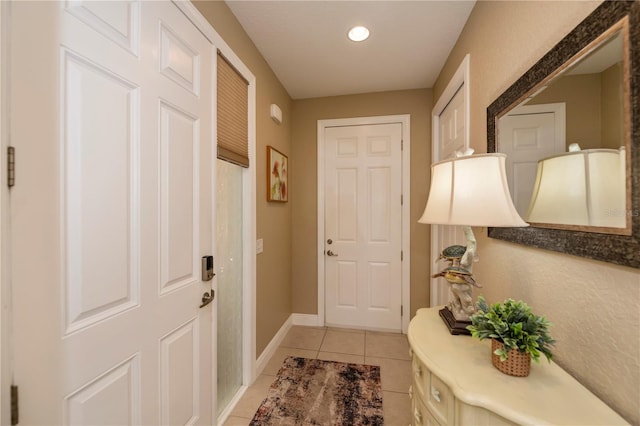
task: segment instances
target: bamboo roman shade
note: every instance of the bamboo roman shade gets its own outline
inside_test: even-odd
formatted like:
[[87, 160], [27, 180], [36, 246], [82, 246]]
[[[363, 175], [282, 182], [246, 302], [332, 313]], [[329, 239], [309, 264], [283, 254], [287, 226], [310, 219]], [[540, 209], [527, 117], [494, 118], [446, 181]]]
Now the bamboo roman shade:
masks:
[[246, 81], [229, 63], [219, 52], [217, 62], [217, 141], [218, 145], [217, 154], [218, 158], [245, 167], [249, 167], [248, 146], [248, 85]]

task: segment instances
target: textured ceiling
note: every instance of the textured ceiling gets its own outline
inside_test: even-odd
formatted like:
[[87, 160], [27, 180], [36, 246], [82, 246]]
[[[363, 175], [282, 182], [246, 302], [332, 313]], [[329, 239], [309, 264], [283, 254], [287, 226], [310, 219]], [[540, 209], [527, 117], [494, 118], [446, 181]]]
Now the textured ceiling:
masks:
[[[433, 87], [436, 79], [467, 20], [475, 1], [240, 1], [227, 0], [228, 5], [291, 96], [296, 99], [384, 91]], [[360, 43], [351, 42], [346, 36], [348, 30], [355, 25], [366, 25], [371, 31], [370, 39]]]

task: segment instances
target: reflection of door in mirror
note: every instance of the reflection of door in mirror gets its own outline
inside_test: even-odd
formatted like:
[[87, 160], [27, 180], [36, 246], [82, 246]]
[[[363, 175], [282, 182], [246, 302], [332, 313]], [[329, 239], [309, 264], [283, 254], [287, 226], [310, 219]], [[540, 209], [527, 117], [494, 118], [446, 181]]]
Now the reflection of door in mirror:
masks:
[[536, 179], [536, 174], [539, 160], [565, 152], [565, 103], [559, 103], [529, 106], [522, 106], [514, 109], [507, 115], [502, 117], [499, 122], [500, 134], [500, 152], [507, 154], [506, 163], [507, 180], [514, 204], [520, 216], [526, 218]]

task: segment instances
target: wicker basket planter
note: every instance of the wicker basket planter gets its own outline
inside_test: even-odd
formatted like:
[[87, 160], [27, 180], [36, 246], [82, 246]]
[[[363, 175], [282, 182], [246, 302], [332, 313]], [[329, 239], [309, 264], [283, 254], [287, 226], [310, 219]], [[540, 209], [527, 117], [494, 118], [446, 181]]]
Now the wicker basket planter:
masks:
[[529, 354], [520, 352], [515, 349], [511, 349], [508, 353], [508, 358], [504, 361], [500, 361], [500, 357], [494, 353], [497, 349], [501, 349], [504, 347], [503, 343], [495, 339], [491, 339], [491, 352], [492, 362], [495, 367], [502, 372], [508, 375], [519, 377], [525, 377], [529, 375], [530, 371], [531, 358]]

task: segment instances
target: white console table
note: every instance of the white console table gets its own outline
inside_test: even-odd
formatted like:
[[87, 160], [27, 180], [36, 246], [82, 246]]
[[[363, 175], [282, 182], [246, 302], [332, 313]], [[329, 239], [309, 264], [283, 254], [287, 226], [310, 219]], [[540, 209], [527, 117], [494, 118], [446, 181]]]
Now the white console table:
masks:
[[413, 380], [411, 389], [413, 425], [542, 425], [616, 425], [628, 423], [575, 379], [554, 363], [550, 363], [543, 357], [539, 364], [532, 362], [530, 375], [526, 377], [514, 377], [503, 374], [492, 365], [490, 355], [490, 342], [463, 335], [455, 336], [449, 333], [438, 313], [439, 308], [419, 309], [409, 326], [408, 337], [412, 352]]

